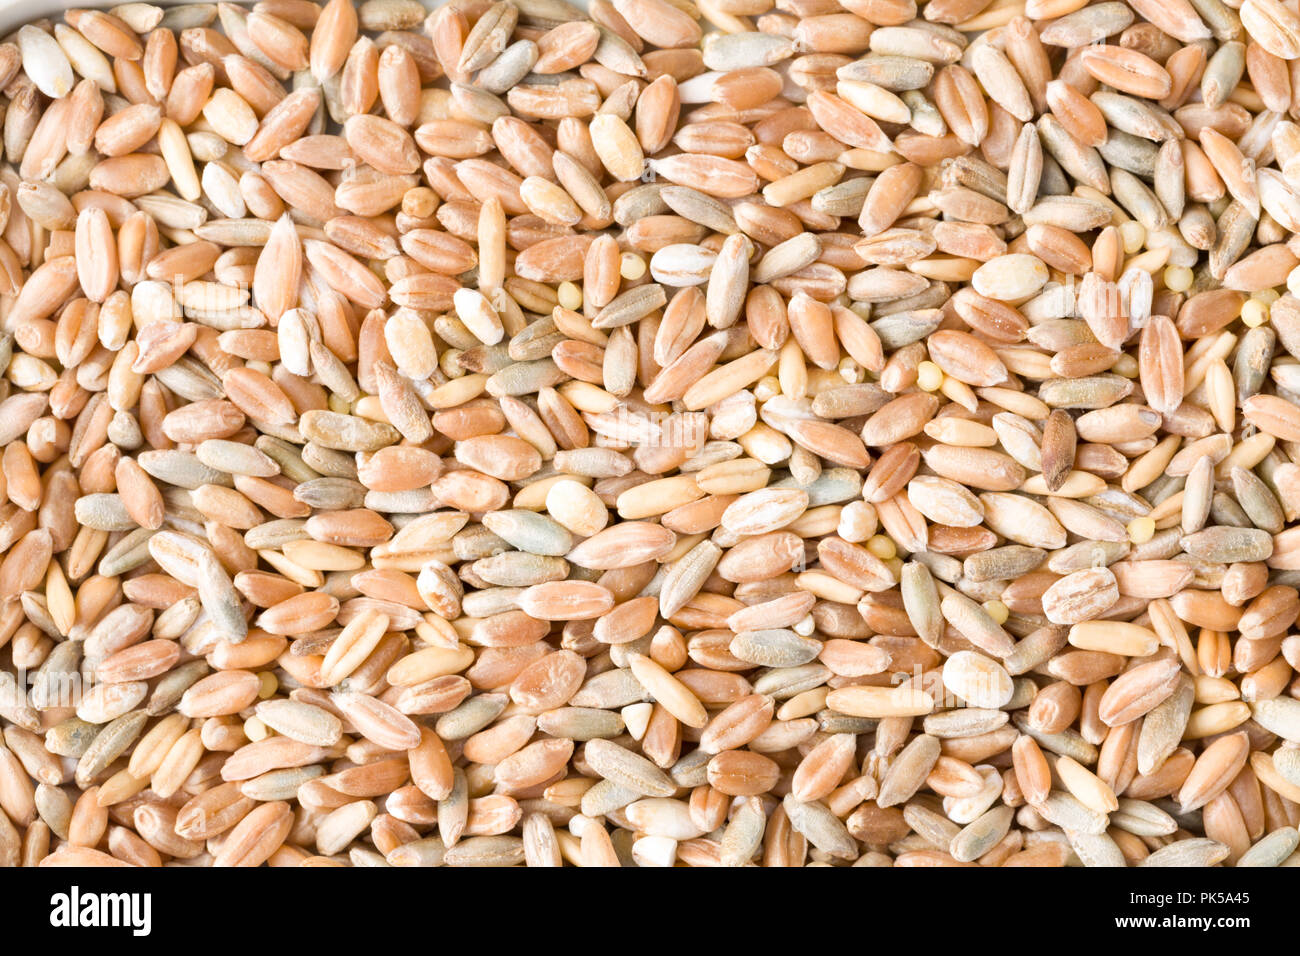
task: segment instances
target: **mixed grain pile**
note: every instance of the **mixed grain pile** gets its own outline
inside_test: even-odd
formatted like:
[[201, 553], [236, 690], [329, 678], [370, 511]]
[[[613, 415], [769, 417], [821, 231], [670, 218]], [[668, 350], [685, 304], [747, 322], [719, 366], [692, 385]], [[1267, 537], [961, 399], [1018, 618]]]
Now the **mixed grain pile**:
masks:
[[0, 445], [0, 864], [260, 865], [1296, 865], [1300, 838], [1300, 525], [1300, 38], [1295, 3], [1263, 0], [693, 0], [454, 0], [430, 12], [413, 0], [265, 0], [254, 5], [121, 6], [24, 26], [0, 45], [3, 163], [0, 167]]

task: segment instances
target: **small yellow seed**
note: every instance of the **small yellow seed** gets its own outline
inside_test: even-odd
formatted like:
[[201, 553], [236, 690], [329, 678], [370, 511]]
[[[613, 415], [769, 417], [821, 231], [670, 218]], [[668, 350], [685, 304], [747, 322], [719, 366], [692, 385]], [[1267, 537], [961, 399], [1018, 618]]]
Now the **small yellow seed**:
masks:
[[259, 698], [265, 700], [270, 698], [276, 693], [279, 688], [278, 680], [273, 672], [267, 671], [263, 671], [258, 673], [259, 683]]
[[978, 404], [978, 398], [970, 386], [953, 376], [945, 375], [939, 391], [951, 401], [965, 408], [972, 413], [976, 411]]
[[1117, 374], [1130, 379], [1138, 377], [1139, 372], [1139, 367], [1136, 358], [1130, 354], [1123, 352], [1112, 366], [1111, 371]]
[[1168, 290], [1175, 292], [1184, 292], [1191, 288], [1194, 276], [1191, 269], [1184, 266], [1170, 266], [1164, 270], [1163, 276], [1165, 285]]
[[1241, 312], [1242, 321], [1249, 327], [1254, 328], [1264, 325], [1269, 319], [1270, 307], [1258, 298], [1250, 298], [1243, 304]]
[[1252, 294], [1252, 299], [1258, 300], [1266, 306], [1270, 306], [1280, 298], [1281, 294], [1274, 288], [1268, 288]]
[[647, 268], [645, 260], [637, 254], [630, 252], [625, 252], [620, 259], [620, 274], [624, 279], [637, 280], [645, 275]]
[[417, 218], [428, 218], [437, 210], [440, 200], [436, 192], [428, 187], [414, 187], [404, 194], [402, 202], [402, 209], [407, 215]]
[[270, 736], [270, 730], [258, 717], [254, 716], [247, 719], [243, 725], [243, 731], [245, 735], [249, 740], [254, 742], [263, 740]]
[[983, 608], [998, 625], [1004, 624], [1007, 620], [1009, 616], [1009, 609], [1004, 603], [998, 600], [991, 600], [983, 603]]
[[583, 293], [581, 288], [576, 284], [570, 281], [565, 281], [558, 286], [557, 291], [559, 304], [568, 310], [575, 311], [581, 308], [583, 300]]
[[1134, 255], [1142, 249], [1146, 239], [1146, 230], [1139, 222], [1131, 220], [1122, 224], [1119, 229], [1124, 251], [1128, 255]]
[[1144, 544], [1151, 540], [1156, 530], [1156, 523], [1150, 516], [1144, 516], [1133, 519], [1127, 526], [1130, 541], [1134, 544]]
[[758, 402], [765, 402], [781, 393], [781, 388], [779, 380], [776, 376], [764, 376], [754, 387], [754, 395]]
[[883, 561], [889, 561], [897, 556], [897, 548], [894, 541], [888, 535], [878, 534], [869, 539], [866, 546], [870, 553]]
[[917, 384], [923, 390], [931, 392], [938, 390], [942, 385], [945, 377], [941, 368], [935, 363], [928, 361], [922, 361], [917, 367]]

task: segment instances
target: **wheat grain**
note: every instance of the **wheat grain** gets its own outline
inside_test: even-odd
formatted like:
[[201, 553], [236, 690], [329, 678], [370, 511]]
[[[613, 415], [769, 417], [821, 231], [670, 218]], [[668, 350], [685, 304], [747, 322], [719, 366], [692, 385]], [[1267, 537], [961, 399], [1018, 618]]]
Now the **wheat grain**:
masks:
[[748, 865], [1284, 865], [1294, 860], [1300, 716], [1293, 712], [1300, 428], [1297, 318], [1300, 132], [1286, 119], [1300, 20], [1275, 0], [1245, 0], [1238, 19], [1211, 2], [824, 4], [769, 11], [760, 4], [511, 0], [427, 9], [412, 0], [274, 2], [251, 9], [130, 5], [23, 26], [0, 51], [6, 117], [0, 180], [0, 364], [0, 646], [9, 645], [0, 679], [0, 860], [48, 865]]

